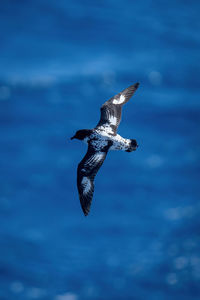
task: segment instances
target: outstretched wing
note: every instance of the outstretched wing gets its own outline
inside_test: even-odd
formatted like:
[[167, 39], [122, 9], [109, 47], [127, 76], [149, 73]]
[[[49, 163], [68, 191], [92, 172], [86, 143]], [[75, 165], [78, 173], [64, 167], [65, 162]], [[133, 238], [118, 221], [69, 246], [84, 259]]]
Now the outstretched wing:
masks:
[[117, 129], [120, 123], [121, 119], [121, 115], [122, 107], [132, 96], [138, 87], [140, 83], [136, 83], [127, 88], [107, 101], [102, 105], [101, 110], [101, 117], [99, 122], [95, 128], [105, 130], [111, 134], [116, 135], [117, 133]]
[[79, 163], [77, 171], [77, 184], [79, 195], [81, 206], [85, 216], [87, 216], [90, 210], [90, 208], [93, 196], [94, 188], [94, 179], [99, 169], [103, 163], [106, 157], [108, 150], [111, 145], [109, 144], [100, 151], [97, 152], [89, 143], [88, 148], [88, 150], [85, 156], [81, 162]]

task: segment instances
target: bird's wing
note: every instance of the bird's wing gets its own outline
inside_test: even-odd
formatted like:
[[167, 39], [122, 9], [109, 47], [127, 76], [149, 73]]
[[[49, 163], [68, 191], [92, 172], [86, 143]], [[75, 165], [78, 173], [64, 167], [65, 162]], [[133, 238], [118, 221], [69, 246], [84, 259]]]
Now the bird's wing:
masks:
[[99, 151], [97, 151], [93, 148], [91, 144], [88, 145], [88, 150], [85, 156], [81, 162], [79, 163], [77, 171], [77, 184], [79, 195], [81, 206], [85, 216], [87, 216], [90, 210], [94, 189], [94, 179], [99, 169], [103, 163], [106, 157], [108, 150], [111, 145], [109, 142], [108, 145], [103, 148]]
[[101, 108], [101, 115], [100, 120], [96, 127], [98, 129], [100, 129], [105, 130], [111, 134], [116, 135], [117, 133], [117, 129], [120, 123], [121, 119], [121, 115], [122, 107], [132, 96], [138, 87], [140, 83], [137, 83], [130, 86], [119, 93], [104, 103]]

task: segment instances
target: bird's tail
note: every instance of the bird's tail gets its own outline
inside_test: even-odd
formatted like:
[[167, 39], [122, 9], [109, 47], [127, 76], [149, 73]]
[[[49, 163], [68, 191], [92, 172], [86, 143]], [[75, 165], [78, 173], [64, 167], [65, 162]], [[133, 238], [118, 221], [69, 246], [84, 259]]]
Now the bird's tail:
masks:
[[130, 139], [130, 141], [128, 149], [127, 148], [126, 152], [131, 152], [136, 150], [138, 146], [137, 141], [134, 139]]

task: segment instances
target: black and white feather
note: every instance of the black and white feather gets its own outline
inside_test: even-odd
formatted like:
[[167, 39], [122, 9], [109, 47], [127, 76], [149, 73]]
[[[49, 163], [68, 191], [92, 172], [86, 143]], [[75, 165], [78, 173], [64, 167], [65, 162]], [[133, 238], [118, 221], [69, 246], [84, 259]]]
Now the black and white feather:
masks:
[[137, 84], [132, 85], [121, 92], [104, 103], [101, 108], [101, 115], [100, 120], [97, 125], [94, 129], [88, 129], [78, 130], [74, 136], [71, 139], [75, 138], [83, 141], [88, 144], [88, 148], [87, 152], [85, 156], [79, 164], [77, 171], [77, 184], [81, 206], [84, 213], [86, 216], [89, 213], [94, 191], [94, 180], [96, 175], [98, 171], [102, 165], [106, 157], [108, 150], [123, 150], [127, 152], [135, 151], [138, 145], [135, 139], [128, 139], [124, 138], [117, 134], [117, 130], [121, 120], [122, 107], [132, 96], [138, 87], [140, 83], [135, 83]]
[[110, 141], [106, 147], [105, 147], [100, 151], [96, 151], [92, 145], [90, 143], [88, 146], [88, 150], [85, 156], [81, 162], [79, 163], [77, 171], [77, 184], [81, 206], [85, 215], [89, 213], [90, 208], [94, 190], [94, 179], [99, 169], [103, 163], [106, 157], [108, 150], [111, 145]]
[[116, 95], [104, 103], [101, 108], [101, 115], [100, 120], [96, 127], [97, 129], [104, 130], [111, 134], [115, 135], [117, 134], [117, 130], [121, 120], [122, 107], [132, 96], [138, 87], [140, 83], [135, 83], [137, 84], [132, 85]]

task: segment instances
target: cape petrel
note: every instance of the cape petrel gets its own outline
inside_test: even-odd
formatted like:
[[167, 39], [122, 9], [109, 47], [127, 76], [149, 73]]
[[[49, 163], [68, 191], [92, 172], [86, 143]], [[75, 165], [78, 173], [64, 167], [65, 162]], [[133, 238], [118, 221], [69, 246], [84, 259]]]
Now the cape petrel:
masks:
[[123, 150], [127, 152], [135, 151], [138, 146], [136, 139], [126, 139], [117, 134], [117, 130], [120, 123], [121, 119], [122, 106], [130, 99], [138, 87], [140, 83], [135, 83], [110, 99], [103, 104], [101, 108], [101, 114], [100, 121], [94, 129], [86, 129], [78, 130], [74, 136], [71, 139], [75, 138], [83, 141], [88, 144], [88, 149], [86, 154], [82, 161], [79, 163], [77, 171], [77, 184], [78, 190], [81, 206], [86, 217], [89, 213], [94, 191], [94, 179], [99, 169], [103, 163], [106, 157], [108, 150]]

